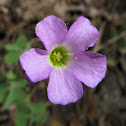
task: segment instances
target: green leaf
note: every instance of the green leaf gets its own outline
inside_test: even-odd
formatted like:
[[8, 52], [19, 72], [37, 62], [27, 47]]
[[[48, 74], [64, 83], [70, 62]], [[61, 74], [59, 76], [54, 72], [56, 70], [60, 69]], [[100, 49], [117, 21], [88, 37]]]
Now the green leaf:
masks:
[[1, 84], [0, 85], [0, 102], [2, 102], [6, 96], [8, 91], [8, 85], [5, 83]]
[[1, 73], [0, 74], [0, 83], [4, 82], [6, 80], [5, 76]]
[[34, 103], [29, 105], [29, 109], [30, 109], [32, 113], [37, 114], [38, 114], [42, 113], [46, 111], [46, 105], [44, 103], [40, 102], [38, 103]]
[[13, 89], [22, 88], [26, 86], [27, 82], [25, 79], [21, 79], [17, 81], [10, 81], [11, 87]]
[[14, 43], [5, 45], [5, 49], [9, 51], [18, 51], [22, 49], [23, 49], [24, 45], [27, 41], [27, 40], [26, 36], [22, 35], [20, 35], [16, 40], [16, 42]]
[[32, 103], [30, 99], [30, 97], [27, 101], [28, 105], [27, 103], [29, 109], [30, 109], [31, 114], [30, 123], [29, 121], [29, 126], [32, 126], [33, 123], [43, 123], [47, 120], [48, 114], [48, 110], [47, 112], [46, 105], [42, 102], [36, 103]]
[[9, 51], [16, 51], [20, 50], [20, 47], [14, 43], [15, 44], [9, 44], [5, 45], [5, 49]]
[[16, 79], [16, 75], [13, 71], [9, 71], [7, 74], [7, 79], [12, 80]]
[[15, 43], [21, 50], [24, 46], [24, 45], [27, 41], [27, 40], [26, 36], [22, 35], [21, 35], [16, 39], [16, 43]]
[[14, 121], [16, 126], [22, 126], [22, 122], [23, 124], [23, 126], [26, 126], [28, 123], [28, 121], [30, 118], [29, 108], [26, 106], [27, 105], [23, 103], [25, 102], [19, 101], [17, 103], [17, 113], [16, 117]]
[[25, 101], [18, 101], [16, 105], [17, 107], [17, 112], [19, 113], [23, 112], [21, 113], [29, 113], [29, 108], [26, 106]]
[[29, 43], [26, 43], [23, 51], [26, 51], [30, 49], [31, 47], [31, 43], [27, 42]]
[[9, 52], [11, 53], [7, 53], [4, 57], [4, 61], [8, 63], [18, 64], [16, 63], [18, 63], [18, 59], [21, 53], [19, 52], [14, 53], [16, 52]]
[[20, 90], [14, 90], [10, 91], [6, 100], [4, 104], [4, 108], [6, 109], [15, 101], [24, 101], [24, 100], [27, 95], [24, 91]]
[[12, 91], [13, 92], [9, 92], [8, 96], [4, 104], [4, 108], [6, 109], [7, 108], [12, 104], [15, 99], [15, 95], [17, 95]]
[[41, 123], [45, 122], [48, 116], [48, 111], [47, 113], [46, 105], [44, 103], [40, 102], [41, 103], [31, 103], [29, 104], [29, 108], [31, 111], [32, 119], [31, 117], [29, 125], [32, 126], [32, 123], [35, 123], [33, 122], [37, 123]]
[[32, 126], [33, 123], [44, 123], [47, 119], [47, 115], [43, 113], [43, 114], [31, 116], [33, 117], [30, 119], [29, 125]]
[[15, 118], [14, 122], [16, 126], [27, 126], [29, 118], [29, 114], [21, 112], [18, 112]]

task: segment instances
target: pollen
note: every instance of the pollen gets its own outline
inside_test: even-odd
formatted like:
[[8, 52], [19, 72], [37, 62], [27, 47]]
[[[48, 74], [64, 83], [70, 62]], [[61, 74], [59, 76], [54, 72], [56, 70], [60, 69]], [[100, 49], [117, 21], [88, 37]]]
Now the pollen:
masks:
[[57, 61], [59, 62], [62, 58], [61, 53], [59, 52], [54, 51], [52, 55], [51, 54], [51, 58], [52, 58], [54, 62]]
[[60, 61], [60, 59], [56, 59], [59, 61]]
[[77, 57], [74, 58], [77, 60]]
[[56, 51], [55, 50], [53, 54], [56, 55]]
[[38, 27], [36, 27], [36, 31], [38, 31]]

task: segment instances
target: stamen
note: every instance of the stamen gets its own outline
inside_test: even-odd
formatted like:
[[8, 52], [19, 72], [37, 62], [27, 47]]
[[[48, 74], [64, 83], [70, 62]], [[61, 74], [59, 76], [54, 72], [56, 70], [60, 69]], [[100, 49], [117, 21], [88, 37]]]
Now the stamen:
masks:
[[54, 51], [54, 55], [56, 55], [56, 51]]
[[51, 52], [50, 57], [51, 63], [55, 66], [59, 66], [66, 65], [67, 61], [69, 57], [67, 53], [67, 50], [64, 50], [66, 49], [61, 46], [60, 46], [56, 48]]

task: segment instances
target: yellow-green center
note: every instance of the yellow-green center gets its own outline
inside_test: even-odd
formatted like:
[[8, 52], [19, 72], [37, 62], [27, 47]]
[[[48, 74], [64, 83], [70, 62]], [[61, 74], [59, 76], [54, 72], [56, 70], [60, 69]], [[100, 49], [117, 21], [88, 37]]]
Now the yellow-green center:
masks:
[[68, 55], [69, 51], [63, 46], [57, 46], [57, 47], [53, 49], [49, 55], [50, 62], [51, 62], [53, 66], [59, 67], [62, 66], [60, 67], [65, 66], [68, 64], [70, 57], [69, 53]]

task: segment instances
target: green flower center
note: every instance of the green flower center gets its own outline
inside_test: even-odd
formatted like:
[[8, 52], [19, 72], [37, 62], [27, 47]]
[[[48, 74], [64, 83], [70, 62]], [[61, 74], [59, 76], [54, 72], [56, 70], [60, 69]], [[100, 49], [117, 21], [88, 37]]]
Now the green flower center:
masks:
[[53, 49], [49, 55], [49, 58], [52, 65], [56, 67], [65, 66], [68, 64], [70, 58], [69, 51], [63, 46], [57, 46], [57, 47]]

